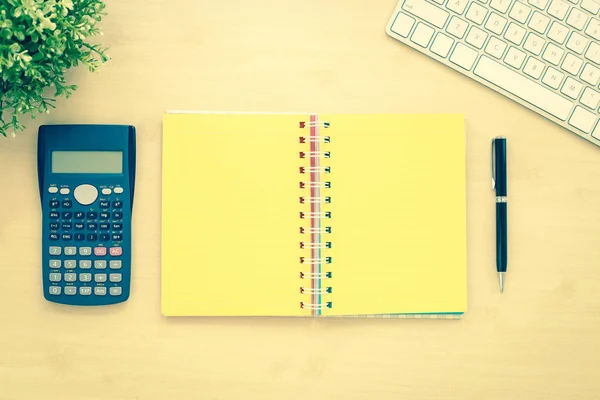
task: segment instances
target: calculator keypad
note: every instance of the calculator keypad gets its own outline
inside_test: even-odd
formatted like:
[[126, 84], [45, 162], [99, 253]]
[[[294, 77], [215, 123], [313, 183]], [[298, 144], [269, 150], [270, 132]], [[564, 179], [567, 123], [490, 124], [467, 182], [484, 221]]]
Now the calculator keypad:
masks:
[[123, 251], [121, 245], [123, 238], [123, 202], [119, 195], [124, 192], [122, 188], [104, 189], [98, 199], [89, 205], [83, 205], [68, 194], [72, 192], [66, 188], [62, 188], [59, 195], [57, 190], [49, 188], [48, 192], [53, 196], [48, 202], [50, 209], [47, 214], [48, 218], [49, 238], [54, 244], [47, 248], [49, 260], [47, 264], [49, 271], [46, 277], [50, 283], [46, 291], [52, 296], [120, 296], [124, 292], [122, 287], [124, 276], [121, 272]]

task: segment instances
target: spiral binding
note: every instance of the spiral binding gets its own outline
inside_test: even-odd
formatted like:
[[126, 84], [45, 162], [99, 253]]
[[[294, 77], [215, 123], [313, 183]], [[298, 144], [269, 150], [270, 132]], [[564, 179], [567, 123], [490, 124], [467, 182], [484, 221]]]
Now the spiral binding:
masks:
[[309, 121], [299, 121], [299, 129], [310, 129], [309, 134], [299, 136], [300, 145], [306, 145], [310, 147], [299, 152], [299, 159], [307, 160], [310, 166], [299, 166], [299, 174], [306, 179], [301, 179], [299, 183], [300, 189], [307, 189], [310, 193], [299, 198], [300, 204], [306, 204], [310, 206], [310, 211], [303, 211], [299, 213], [300, 219], [310, 221], [310, 226], [300, 226], [300, 234], [310, 235], [306, 240], [300, 241], [300, 249], [309, 250], [310, 256], [303, 256], [299, 258], [300, 264], [310, 266], [310, 271], [300, 273], [300, 278], [310, 281], [310, 287], [300, 286], [300, 293], [304, 295], [310, 295], [310, 301], [301, 301], [300, 308], [311, 310], [313, 316], [321, 315], [322, 310], [332, 307], [332, 301], [324, 301], [324, 297], [332, 293], [332, 286], [322, 285], [324, 280], [331, 279], [332, 275], [331, 271], [322, 271], [323, 267], [331, 265], [332, 257], [323, 255], [322, 252], [333, 247], [331, 241], [324, 238], [332, 232], [332, 227], [322, 223], [331, 220], [331, 211], [322, 209], [332, 202], [332, 197], [325, 194], [331, 187], [331, 182], [327, 180], [321, 180], [321, 175], [330, 174], [331, 170], [330, 166], [322, 166], [320, 161], [331, 158], [331, 152], [323, 148], [331, 143], [331, 136], [320, 135], [320, 130], [330, 128], [330, 122], [320, 121], [316, 115], [312, 115]]

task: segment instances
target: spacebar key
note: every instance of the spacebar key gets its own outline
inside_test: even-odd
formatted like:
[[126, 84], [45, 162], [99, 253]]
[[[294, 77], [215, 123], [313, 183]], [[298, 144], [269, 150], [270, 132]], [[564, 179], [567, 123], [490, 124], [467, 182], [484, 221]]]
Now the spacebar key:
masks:
[[564, 121], [568, 118], [573, 107], [572, 102], [558, 95], [552, 91], [534, 82], [505, 66], [496, 62], [484, 55], [481, 58], [473, 72], [478, 76], [507, 91], [533, 105], [547, 112]]

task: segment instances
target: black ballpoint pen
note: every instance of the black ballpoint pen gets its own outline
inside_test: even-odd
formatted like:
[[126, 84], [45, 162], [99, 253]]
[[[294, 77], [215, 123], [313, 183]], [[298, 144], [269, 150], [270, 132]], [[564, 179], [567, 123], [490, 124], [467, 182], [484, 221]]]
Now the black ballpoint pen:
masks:
[[506, 272], [507, 268], [507, 171], [506, 138], [502, 137], [497, 137], [492, 140], [492, 189], [496, 189], [496, 266], [499, 278], [499, 283], [500, 291], [503, 292]]

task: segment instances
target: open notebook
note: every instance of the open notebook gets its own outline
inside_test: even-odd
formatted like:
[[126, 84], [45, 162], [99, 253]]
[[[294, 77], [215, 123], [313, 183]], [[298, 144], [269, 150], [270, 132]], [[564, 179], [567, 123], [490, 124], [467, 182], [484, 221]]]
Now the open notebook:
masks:
[[163, 119], [162, 202], [162, 314], [170, 316], [430, 316], [457, 317], [466, 311], [466, 210], [464, 121], [461, 115], [348, 115], [215, 113], [205, 112], [168, 112]]

